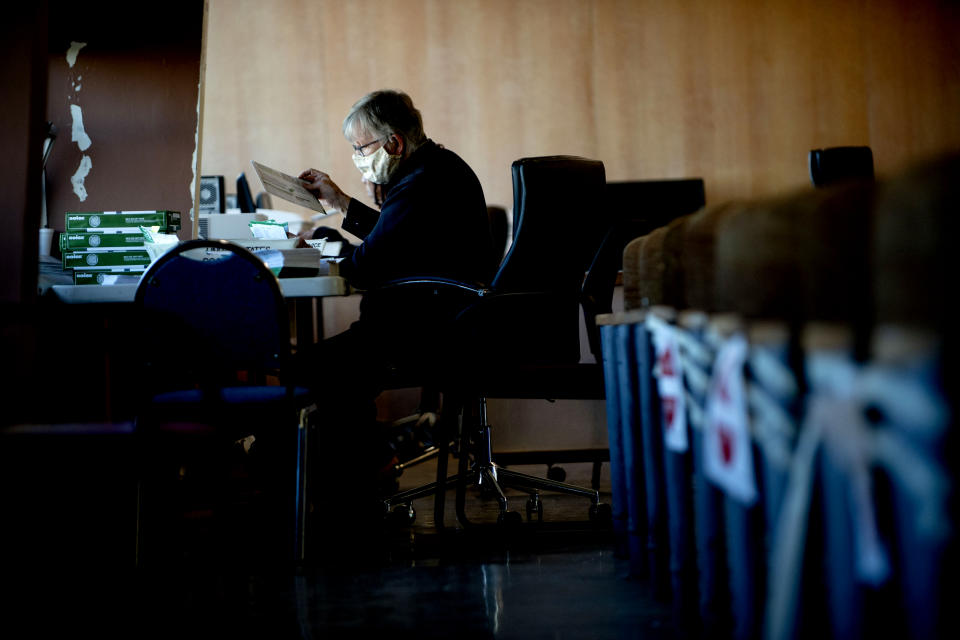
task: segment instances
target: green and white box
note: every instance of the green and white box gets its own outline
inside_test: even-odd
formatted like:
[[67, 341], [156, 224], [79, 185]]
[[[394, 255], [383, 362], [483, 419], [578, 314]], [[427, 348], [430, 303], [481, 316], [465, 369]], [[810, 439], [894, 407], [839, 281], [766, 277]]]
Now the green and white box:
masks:
[[153, 261], [146, 250], [132, 250], [124, 250], [97, 252], [83, 251], [63, 253], [63, 269], [83, 270], [110, 267], [146, 267]]
[[110, 229], [124, 229], [159, 226], [162, 232], [178, 231], [181, 227], [180, 212], [174, 211], [157, 210], [153, 211], [114, 211], [92, 212], [67, 212], [65, 216], [65, 226], [67, 232], [92, 232]]
[[135, 270], [129, 270], [87, 270], [74, 272], [74, 285], [102, 285], [125, 284], [134, 284], [138, 283], [145, 269]]
[[124, 248], [139, 248], [144, 246], [144, 236], [142, 232], [127, 232], [108, 233], [100, 232], [92, 233], [88, 232], [64, 233], [60, 235], [60, 248], [63, 253], [74, 252], [82, 250], [91, 251], [100, 251]]

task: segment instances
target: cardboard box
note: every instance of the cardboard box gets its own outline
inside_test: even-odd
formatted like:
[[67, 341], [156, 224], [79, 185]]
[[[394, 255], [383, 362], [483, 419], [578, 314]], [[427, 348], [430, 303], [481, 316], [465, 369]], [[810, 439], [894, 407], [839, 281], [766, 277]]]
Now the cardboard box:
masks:
[[102, 285], [125, 284], [137, 284], [145, 269], [138, 270], [123, 270], [119, 271], [113, 270], [87, 270], [74, 272], [74, 285]]
[[144, 237], [141, 231], [135, 232], [120, 232], [114, 233], [94, 232], [72, 232], [59, 234], [60, 250], [65, 253], [83, 250], [109, 250], [121, 248], [144, 247]]
[[152, 263], [152, 259], [149, 253], [143, 249], [128, 249], [124, 250], [97, 252], [82, 251], [63, 253], [63, 269], [94, 269], [108, 267], [141, 267], [141, 270]]
[[65, 226], [67, 232], [92, 232], [106, 230], [124, 229], [159, 226], [161, 231], [166, 233], [178, 231], [181, 227], [180, 212], [174, 211], [157, 210], [155, 211], [114, 211], [92, 212], [67, 212], [65, 216]]

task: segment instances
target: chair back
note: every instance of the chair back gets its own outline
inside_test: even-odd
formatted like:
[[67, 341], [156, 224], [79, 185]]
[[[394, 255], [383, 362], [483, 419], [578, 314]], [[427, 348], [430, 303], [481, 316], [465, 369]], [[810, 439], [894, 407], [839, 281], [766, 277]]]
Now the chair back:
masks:
[[579, 294], [584, 275], [607, 227], [607, 212], [589, 208], [602, 195], [605, 182], [604, 166], [599, 161], [567, 156], [523, 158], [513, 163], [514, 207], [513, 241], [491, 283], [492, 293], [466, 308], [457, 318], [457, 342], [470, 346], [470, 355], [456, 354], [463, 360], [491, 367], [508, 363], [520, 364], [574, 363], [580, 360], [579, 321]]
[[606, 230], [608, 212], [595, 210], [591, 205], [604, 192], [605, 176], [603, 162], [568, 156], [522, 158], [512, 164], [514, 208], [513, 241], [491, 284], [496, 292], [517, 292], [538, 291], [573, 292], [574, 297], [580, 288], [584, 274]]
[[243, 376], [238, 379], [237, 372], [261, 373], [282, 371], [290, 353], [289, 318], [277, 278], [259, 258], [246, 249], [223, 240], [193, 240], [179, 245], [155, 261], [142, 278], [135, 297], [136, 304], [143, 310], [147, 326], [156, 339], [156, 347], [145, 347], [149, 367], [166, 388], [188, 388], [199, 385], [234, 385], [245, 380]]
[[856, 180], [863, 180], [872, 181], [874, 177], [874, 165], [872, 151], [869, 146], [845, 146], [811, 150], [808, 155], [809, 172], [812, 184], [816, 187], [824, 187], [841, 182]]
[[703, 178], [652, 180], [607, 183], [603, 203], [612, 220], [585, 277], [581, 293], [581, 300], [591, 353], [600, 361], [600, 341], [595, 319], [598, 314], [611, 312], [617, 273], [622, 269], [624, 249], [629, 242], [671, 222], [677, 218], [697, 211], [705, 205], [705, 189]]

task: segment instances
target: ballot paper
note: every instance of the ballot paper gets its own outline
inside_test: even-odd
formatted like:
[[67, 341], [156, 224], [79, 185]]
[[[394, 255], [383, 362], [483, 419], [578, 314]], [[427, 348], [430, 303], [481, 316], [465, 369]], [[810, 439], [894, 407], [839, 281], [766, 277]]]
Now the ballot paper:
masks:
[[252, 236], [257, 239], [287, 239], [287, 224], [273, 221], [250, 221], [249, 226]]
[[255, 161], [251, 161], [265, 189], [269, 193], [285, 200], [319, 212], [324, 215], [328, 214], [316, 197], [304, 188], [304, 181], [263, 165]]
[[325, 238], [321, 238], [319, 239], [309, 239], [305, 241], [308, 246], [320, 252], [324, 257], [338, 257], [342, 249], [343, 241], [329, 241]]
[[297, 248], [299, 249], [280, 250], [272, 249], [253, 251], [274, 274], [281, 278], [300, 277], [312, 277], [330, 275], [337, 275], [337, 265], [311, 248]]

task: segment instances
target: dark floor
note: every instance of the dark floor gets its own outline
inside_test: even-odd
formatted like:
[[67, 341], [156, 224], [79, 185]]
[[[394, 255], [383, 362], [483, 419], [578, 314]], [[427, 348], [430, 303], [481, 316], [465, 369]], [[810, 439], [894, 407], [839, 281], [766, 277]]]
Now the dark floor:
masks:
[[[364, 536], [335, 513], [319, 519], [325, 532], [311, 536], [311, 561], [297, 571], [250, 561], [257, 549], [235, 548], [236, 562], [204, 563], [203, 526], [195, 526], [194, 560], [171, 562], [136, 572], [99, 562], [97, 556], [25, 573], [5, 601], [6, 607], [21, 624], [21, 632], [10, 626], [0, 631], [4, 638], [58, 637], [88, 632], [98, 637], [333, 638], [387, 634], [391, 637], [590, 638], [676, 638], [668, 604], [654, 600], [645, 581], [628, 579], [626, 561], [614, 556], [610, 531], [588, 523], [588, 501], [581, 497], [544, 495], [543, 524], [526, 522], [509, 535], [496, 526], [497, 502], [472, 490], [468, 496], [468, 514], [479, 528], [467, 531], [457, 526], [451, 494], [442, 534], [433, 525], [432, 498], [415, 502], [418, 516], [413, 526]], [[429, 462], [403, 473], [400, 486], [407, 488], [433, 479], [436, 463]], [[569, 483], [590, 485], [590, 464], [566, 464]], [[524, 511], [525, 494], [510, 494], [512, 509]], [[601, 492], [609, 501], [609, 484], [606, 468], [601, 478]], [[544, 467], [516, 467], [543, 476]]]

